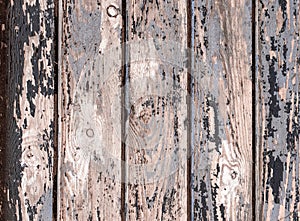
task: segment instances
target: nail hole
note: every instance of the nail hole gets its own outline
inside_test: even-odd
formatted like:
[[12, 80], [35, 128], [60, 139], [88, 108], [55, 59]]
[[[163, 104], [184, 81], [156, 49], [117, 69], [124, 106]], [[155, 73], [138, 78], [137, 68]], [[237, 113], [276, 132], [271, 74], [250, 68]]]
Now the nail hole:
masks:
[[111, 5], [107, 7], [107, 13], [109, 17], [116, 17], [118, 15], [119, 11], [119, 10], [116, 6], [112, 5]]
[[88, 129], [86, 132], [87, 136], [89, 137], [93, 137], [94, 136], [94, 132], [93, 129]]
[[231, 175], [232, 179], [235, 179], [237, 176], [237, 172], [233, 171]]

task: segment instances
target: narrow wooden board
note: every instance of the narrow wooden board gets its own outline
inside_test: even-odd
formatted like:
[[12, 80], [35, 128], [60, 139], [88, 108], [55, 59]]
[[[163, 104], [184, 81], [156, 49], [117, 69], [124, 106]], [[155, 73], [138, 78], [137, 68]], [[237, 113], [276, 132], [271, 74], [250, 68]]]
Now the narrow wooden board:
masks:
[[203, 0], [196, 0], [192, 6], [191, 24], [193, 28], [192, 37], [194, 52], [192, 64], [192, 84], [193, 101], [192, 106], [192, 156], [192, 170], [193, 178], [192, 198], [193, 205], [192, 220], [252, 220], [252, 214], [252, 109], [252, 83], [251, 78], [252, 40], [252, 26], [251, 22], [252, 4], [249, 0], [218, 1]]
[[7, 189], [7, 184], [5, 179], [2, 178], [7, 177], [6, 168], [6, 157], [5, 155], [7, 139], [7, 124], [6, 120], [7, 104], [8, 99], [7, 98], [8, 93], [7, 81], [8, 76], [7, 73], [9, 63], [8, 62], [8, 47], [9, 43], [8, 34], [9, 31], [8, 26], [8, 1], [0, 1], [0, 86], [1, 84], [0, 91], [0, 150], [0, 168], [2, 168], [0, 171], [0, 217], [6, 218], [6, 214], [8, 210], [7, 195], [6, 193]]
[[25, 0], [17, 1], [11, 0], [9, 7], [9, 23], [7, 28], [9, 29], [9, 45], [8, 50], [9, 56], [8, 79], [8, 90], [7, 129], [6, 159], [7, 181], [7, 190], [8, 210], [4, 216], [9, 220], [52, 220], [53, 178], [54, 134], [54, 62], [55, 55], [54, 48], [54, 1], [50, 0], [43, 0], [37, 1]]
[[258, 153], [257, 172], [258, 176], [256, 181], [257, 185], [257, 220], [298, 220], [300, 216], [299, 185], [300, 148], [299, 135], [299, 103], [300, 97], [299, 93], [300, 53], [300, 21], [299, 17], [300, 11], [300, 2], [295, 0], [273, 1], [267, 1], [263, 0], [258, 2], [258, 15], [257, 46], [258, 66], [256, 95], [257, 103], [256, 109], [257, 115], [257, 142]]
[[112, 1], [88, 0], [63, 0], [59, 15], [62, 20], [61, 29], [60, 69], [59, 90], [60, 95], [59, 102], [60, 127], [59, 142], [59, 196], [58, 220], [120, 220], [121, 214], [121, 128], [121, 71], [122, 51], [120, 46], [122, 22], [121, 9], [121, 1], [117, 0]]
[[125, 106], [127, 113], [125, 137], [127, 167], [126, 182], [126, 219], [131, 220], [187, 220], [187, 185], [186, 178], [187, 168], [186, 164], [187, 142], [187, 74], [184, 52], [187, 44], [187, 20], [186, 1], [158, 1], [128, 1], [126, 10], [128, 14], [127, 35], [128, 69]]

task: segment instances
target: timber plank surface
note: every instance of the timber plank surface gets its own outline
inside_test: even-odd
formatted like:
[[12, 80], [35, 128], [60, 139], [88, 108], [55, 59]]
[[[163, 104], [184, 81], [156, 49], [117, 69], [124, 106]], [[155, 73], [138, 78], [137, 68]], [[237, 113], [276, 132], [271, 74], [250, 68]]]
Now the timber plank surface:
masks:
[[299, 188], [300, 154], [299, 128], [300, 26], [300, 0], [230, 0], [151, 0], [147, 1], [95, 0], [0, 0], [0, 216], [0, 220], [201, 220], [299, 220], [300, 215]]
[[[0, 171], [0, 177], [5, 177], [9, 174], [6, 173], [6, 162], [5, 157], [7, 136], [7, 125], [6, 121], [7, 103], [7, 86], [8, 54], [8, 47], [9, 43], [8, 32], [9, 32], [8, 25], [8, 18], [7, 20], [8, 12], [8, 3], [5, 1], [0, 1], [0, 86], [1, 84], [0, 91], [0, 122], [6, 122], [0, 124], [0, 168], [2, 168]], [[6, 193], [7, 189], [7, 185], [6, 180], [0, 178], [0, 217], [5, 217], [8, 210], [7, 196]]]
[[[186, 158], [187, 150], [187, 106], [186, 102], [187, 80], [187, 72], [181, 55], [186, 47], [187, 35], [187, 23], [186, 1], [127, 1], [128, 23], [127, 22], [128, 58], [129, 62], [127, 91], [128, 99], [125, 103], [128, 114], [126, 125], [126, 147], [128, 172], [126, 183], [126, 204], [127, 220], [187, 220], [187, 210]], [[177, 62], [173, 62], [174, 55], [177, 56]]]
[[80, 0], [76, 1], [64, 0], [62, 4], [61, 18], [62, 18], [60, 63], [61, 67], [61, 76], [59, 80], [60, 92], [59, 105], [61, 117], [60, 127], [59, 176], [59, 220], [120, 220], [121, 200], [121, 175], [120, 171], [121, 163], [121, 110], [120, 106], [121, 102], [120, 72], [121, 68], [121, 36], [122, 18], [120, 14], [121, 10], [121, 1], [110, 1]]
[[256, 180], [257, 186], [257, 220], [299, 220], [300, 213], [299, 188], [299, 151], [300, 146], [299, 137], [299, 82], [300, 64], [299, 60], [300, 56], [300, 40], [299, 36], [300, 30], [299, 16], [300, 12], [300, 2], [291, 0], [281, 1], [266, 1], [262, 0], [257, 2], [258, 12], [257, 43], [258, 63], [258, 77], [256, 93], [257, 93], [257, 129], [258, 151], [257, 174], [259, 175]]
[[23, 0], [25, 1], [10, 1], [8, 18], [9, 36], [8, 57], [8, 85], [7, 89], [8, 93], [7, 130], [6, 156], [7, 184], [7, 199], [8, 203], [6, 213], [3, 219], [14, 220], [52, 220], [53, 177], [54, 131], [54, 58], [55, 54], [53, 41], [54, 35], [54, 2], [50, 0], [32, 1]]
[[252, 214], [252, 104], [252, 92], [251, 69], [252, 50], [251, 37], [251, 22], [252, 2], [247, 0], [219, 1], [206, 1], [196, 0], [193, 7], [195, 18], [191, 20], [194, 30], [192, 34], [194, 53], [194, 71], [192, 92], [194, 93], [192, 105], [192, 172], [194, 180], [192, 189], [193, 215], [193, 220], [252, 220]]

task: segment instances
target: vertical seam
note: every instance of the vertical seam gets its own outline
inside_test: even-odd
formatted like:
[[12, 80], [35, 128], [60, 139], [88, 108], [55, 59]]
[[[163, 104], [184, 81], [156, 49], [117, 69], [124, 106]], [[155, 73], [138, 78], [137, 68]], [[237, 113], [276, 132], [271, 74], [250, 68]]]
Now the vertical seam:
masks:
[[187, 55], [187, 62], [188, 60], [187, 69], [187, 98], [186, 96], [187, 102], [187, 118], [188, 122], [187, 137], [187, 176], [187, 220], [193, 220], [193, 175], [193, 136], [193, 129], [192, 125], [193, 119], [193, 91], [193, 68], [192, 70], [194, 59], [193, 61], [193, 56], [194, 40], [193, 42], [194, 34], [193, 26], [194, 12], [193, 8], [194, 4], [194, 0], [187, 0], [187, 51], [186, 49]]
[[252, 30], [252, 220], [255, 221], [256, 219], [256, 147], [257, 149], [256, 142], [256, 73], [257, 69], [256, 58], [256, 0], [252, 0], [252, 17], [251, 21], [252, 25], [251, 24]]
[[127, 61], [127, 50], [126, 41], [128, 40], [127, 31], [128, 33], [127, 26], [127, 5], [125, 0], [122, 0], [122, 37], [121, 41], [122, 51], [122, 59], [121, 82], [121, 136], [121, 221], [126, 221], [127, 217], [126, 198], [126, 188], [127, 168], [126, 145], [125, 141], [126, 131], [126, 120], [127, 116], [126, 111], [127, 83], [128, 74]]
[[[57, 120], [56, 125], [57, 131], [55, 136], [57, 136], [57, 155], [54, 157], [57, 157], [57, 178], [56, 183], [54, 183], [57, 192], [56, 193], [56, 202], [54, 201], [52, 202], [57, 204], [55, 206], [56, 208], [57, 214], [55, 214], [53, 214], [53, 219], [59, 220], [60, 212], [60, 204], [61, 200], [60, 193], [60, 188], [61, 176], [60, 172], [61, 149], [60, 149], [62, 145], [61, 136], [62, 130], [61, 132], [62, 127], [61, 120], [62, 109], [61, 104], [62, 100], [62, 96], [61, 73], [62, 64], [61, 62], [62, 40], [62, 33], [63, 13], [62, 0], [55, 0], [55, 7], [57, 10], [57, 23], [55, 31], [57, 31], [57, 35], [55, 39], [57, 42], [57, 48], [56, 46], [57, 54], [56, 60], [57, 62], [57, 76], [55, 79], [57, 86], [57, 91], [56, 110], [57, 114], [55, 117]], [[56, 219], [54, 217], [54, 215], [56, 216]]]
[[58, 162], [58, 153], [59, 149], [58, 142], [59, 137], [58, 136], [59, 123], [58, 102], [58, 91], [59, 65], [58, 67], [59, 61], [59, 49], [60, 45], [59, 44], [60, 40], [59, 39], [60, 35], [59, 28], [59, 22], [61, 22], [61, 20], [59, 20], [59, 7], [60, 1], [58, 0], [54, 0], [54, 55], [54, 94], [54, 117], [53, 115], [54, 121], [54, 133], [53, 135], [54, 143], [53, 170], [53, 190], [52, 194], [53, 194], [52, 198], [53, 198], [52, 210], [53, 214], [52, 215], [52, 219], [54, 220], [58, 213], [58, 196], [57, 198], [58, 190], [58, 169], [59, 171]]

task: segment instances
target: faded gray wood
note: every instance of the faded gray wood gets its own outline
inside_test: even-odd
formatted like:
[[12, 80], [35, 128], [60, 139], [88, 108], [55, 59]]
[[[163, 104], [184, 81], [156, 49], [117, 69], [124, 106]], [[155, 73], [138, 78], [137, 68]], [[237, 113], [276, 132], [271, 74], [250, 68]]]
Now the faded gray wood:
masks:
[[192, 38], [194, 51], [192, 67], [194, 71], [192, 75], [192, 91], [193, 95], [192, 104], [191, 128], [192, 132], [192, 174], [194, 180], [192, 186], [192, 216], [193, 220], [252, 220], [252, 147], [252, 93], [251, 70], [252, 48], [251, 40], [252, 36], [251, 29], [251, 22], [252, 2], [247, 0], [222, 1], [196, 0], [192, 9], [195, 16], [191, 16], [191, 23], [193, 27]]
[[121, 107], [121, 50], [120, 46], [122, 21], [121, 12], [121, 1], [80, 0], [76, 1], [64, 0], [60, 10], [61, 26], [61, 49], [59, 59], [61, 66], [59, 84], [59, 113], [60, 117], [59, 154], [59, 195], [58, 220], [120, 220], [121, 214]]
[[276, 1], [261, 1], [257, 2], [258, 11], [257, 46], [258, 65], [256, 86], [257, 142], [257, 150], [258, 156], [256, 185], [257, 183], [257, 195], [256, 220], [299, 220], [300, 203], [299, 200], [299, 149], [300, 145], [299, 138], [299, 100], [300, 46], [300, 40], [299, 36], [300, 28], [299, 20], [300, 6], [300, 2], [296, 0]]
[[6, 172], [8, 176], [4, 178], [7, 183], [6, 191], [8, 204], [6, 207], [4, 219], [13, 220], [52, 220], [53, 177], [54, 135], [54, 60], [55, 53], [53, 41], [54, 39], [54, 1], [50, 0], [33, 1], [25, 0], [11, 1], [8, 7], [9, 13], [7, 26], [1, 26], [2, 29], [9, 29], [8, 64], [8, 85], [7, 89], [8, 93], [7, 128], [7, 139], [5, 155]]
[[159, 1], [127, 1], [128, 22], [127, 26], [128, 56], [128, 74], [126, 80], [126, 94], [125, 107], [127, 111], [126, 128], [126, 161], [127, 165], [126, 188], [126, 219], [131, 220], [187, 220], [187, 214], [187, 167], [186, 163], [187, 145], [187, 100], [187, 72], [184, 62], [187, 39], [187, 20], [186, 1]]

